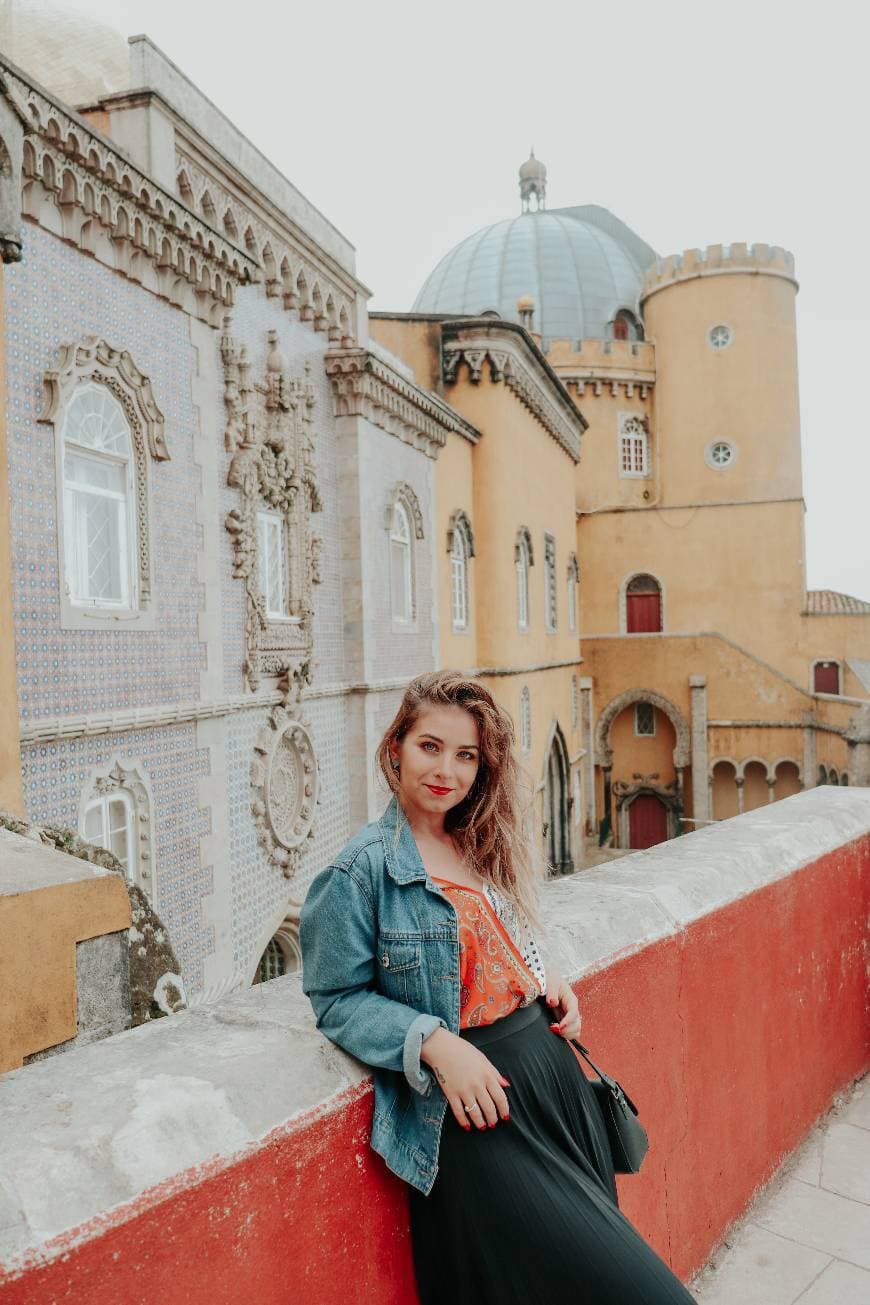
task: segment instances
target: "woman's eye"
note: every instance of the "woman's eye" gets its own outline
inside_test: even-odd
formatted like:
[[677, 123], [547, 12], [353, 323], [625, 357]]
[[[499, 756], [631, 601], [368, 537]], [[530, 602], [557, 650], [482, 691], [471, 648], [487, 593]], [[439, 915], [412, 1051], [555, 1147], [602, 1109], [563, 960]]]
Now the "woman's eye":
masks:
[[420, 745], [424, 749], [433, 749], [437, 747], [433, 742], [429, 741], [425, 741]]

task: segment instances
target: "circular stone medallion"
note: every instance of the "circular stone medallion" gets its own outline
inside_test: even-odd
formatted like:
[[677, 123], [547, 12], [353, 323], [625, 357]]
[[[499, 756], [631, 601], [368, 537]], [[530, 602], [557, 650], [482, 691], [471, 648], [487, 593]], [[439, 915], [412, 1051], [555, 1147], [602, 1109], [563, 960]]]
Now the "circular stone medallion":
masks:
[[265, 795], [268, 821], [276, 841], [288, 849], [298, 846], [307, 836], [312, 825], [318, 789], [317, 768], [311, 739], [304, 727], [297, 722], [291, 720], [277, 736], [267, 764]]

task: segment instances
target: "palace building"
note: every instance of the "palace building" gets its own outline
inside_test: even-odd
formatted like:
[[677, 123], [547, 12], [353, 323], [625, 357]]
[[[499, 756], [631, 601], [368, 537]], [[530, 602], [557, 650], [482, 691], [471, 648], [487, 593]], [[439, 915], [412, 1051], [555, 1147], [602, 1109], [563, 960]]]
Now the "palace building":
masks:
[[520, 213], [465, 239], [433, 269], [410, 311], [369, 314], [352, 245], [152, 43], [6, 0], [0, 25], [0, 804], [36, 823], [66, 826], [113, 852], [167, 927], [193, 1006], [296, 966], [298, 914], [310, 879], [385, 801], [371, 764], [375, 747], [412, 675], [446, 664], [480, 675], [512, 713], [529, 782], [528, 824], [553, 874], [583, 868], [605, 843], [629, 851], [820, 783], [870, 783], [859, 711], [870, 699], [870, 601], [806, 589], [792, 257], [775, 246], [734, 244], [662, 258], [614, 216], [597, 206], [547, 210], [545, 166], [532, 156], [520, 171]]

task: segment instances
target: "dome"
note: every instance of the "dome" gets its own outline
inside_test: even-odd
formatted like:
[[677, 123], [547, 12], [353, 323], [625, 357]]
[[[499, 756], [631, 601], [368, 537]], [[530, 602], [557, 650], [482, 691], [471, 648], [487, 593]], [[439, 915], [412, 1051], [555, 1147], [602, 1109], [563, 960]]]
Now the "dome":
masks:
[[532, 149], [528, 160], [522, 164], [519, 170], [520, 180], [546, 180], [546, 167], [542, 162], [535, 158], [534, 149]]
[[613, 335], [612, 322], [621, 309], [638, 316], [643, 271], [657, 258], [654, 250], [607, 210], [594, 205], [571, 208], [525, 212], [482, 229], [455, 246], [434, 268], [415, 299], [412, 311], [475, 316], [494, 307], [504, 319], [519, 321], [518, 299], [531, 296], [536, 304], [533, 328], [548, 342], [555, 339], [607, 338]]
[[48, 91], [72, 106], [88, 104], [109, 93], [129, 88], [130, 76], [128, 42], [120, 32], [104, 24], [44, 0], [0, 0], [0, 48], [9, 59]]

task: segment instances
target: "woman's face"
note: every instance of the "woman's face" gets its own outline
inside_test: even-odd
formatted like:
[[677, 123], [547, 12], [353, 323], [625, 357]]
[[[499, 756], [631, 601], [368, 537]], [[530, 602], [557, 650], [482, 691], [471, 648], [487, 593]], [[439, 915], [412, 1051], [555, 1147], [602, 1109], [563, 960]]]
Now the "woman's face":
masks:
[[468, 793], [477, 775], [480, 754], [478, 725], [473, 716], [459, 706], [432, 706], [421, 710], [414, 725], [392, 751], [392, 756], [398, 760], [399, 798], [406, 813], [415, 810], [431, 815], [444, 814], [460, 803]]

